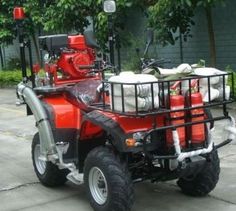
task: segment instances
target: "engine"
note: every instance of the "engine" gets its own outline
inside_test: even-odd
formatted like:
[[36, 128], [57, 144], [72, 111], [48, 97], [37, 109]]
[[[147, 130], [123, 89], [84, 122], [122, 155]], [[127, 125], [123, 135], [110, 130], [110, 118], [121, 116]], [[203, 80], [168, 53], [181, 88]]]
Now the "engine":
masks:
[[85, 78], [91, 77], [94, 74], [91, 74], [92, 70], [95, 66], [96, 54], [95, 50], [98, 46], [91, 35], [87, 33], [88, 34], [82, 35], [69, 35], [64, 34], [56, 35], [43, 36], [39, 38], [40, 47], [44, 50], [48, 52], [48, 56], [45, 61], [45, 71], [49, 74], [51, 79], [50, 81], [56, 85], [73, 81], [71, 82]]

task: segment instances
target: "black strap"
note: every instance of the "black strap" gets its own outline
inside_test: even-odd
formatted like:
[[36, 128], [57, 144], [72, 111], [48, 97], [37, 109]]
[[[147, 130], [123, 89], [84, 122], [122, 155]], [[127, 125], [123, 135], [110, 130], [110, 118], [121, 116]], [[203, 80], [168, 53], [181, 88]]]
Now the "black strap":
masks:
[[41, 122], [45, 121], [49, 121], [49, 118], [43, 118], [45, 119], [40, 119], [40, 120], [36, 122], [36, 127], [38, 127]]

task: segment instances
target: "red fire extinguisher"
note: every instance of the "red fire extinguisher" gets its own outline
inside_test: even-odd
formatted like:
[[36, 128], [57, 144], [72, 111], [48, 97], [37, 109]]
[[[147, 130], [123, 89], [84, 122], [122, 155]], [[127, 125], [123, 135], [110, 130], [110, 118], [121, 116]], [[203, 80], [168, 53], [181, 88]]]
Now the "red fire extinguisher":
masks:
[[[198, 124], [193, 125], [188, 129], [190, 129], [189, 134], [189, 139], [191, 144], [197, 146], [205, 141], [205, 127], [204, 123], [200, 123]], [[202, 96], [198, 89], [198, 79], [191, 81], [191, 98], [189, 94], [188, 97], [188, 106], [191, 106], [192, 108], [197, 107], [203, 106], [203, 101]], [[195, 123], [193, 122], [203, 121], [204, 119], [204, 112], [203, 108], [199, 108], [195, 109], [192, 109], [190, 112], [190, 122]]]
[[[185, 100], [184, 96], [180, 94], [180, 91], [179, 86], [181, 82], [179, 81], [177, 81], [174, 85], [170, 87], [169, 107], [171, 111], [172, 110], [177, 110], [184, 109], [185, 104]], [[178, 111], [174, 112], [171, 112], [169, 118], [169, 124], [173, 126], [175, 125], [184, 124], [185, 122], [185, 112], [183, 111]], [[179, 127], [178, 126], [177, 131], [179, 137], [180, 145], [183, 149], [186, 145], [186, 141], [185, 128], [183, 125], [183, 127]], [[172, 129], [168, 129], [166, 135], [167, 148], [168, 146], [169, 148], [173, 146], [173, 142]]]

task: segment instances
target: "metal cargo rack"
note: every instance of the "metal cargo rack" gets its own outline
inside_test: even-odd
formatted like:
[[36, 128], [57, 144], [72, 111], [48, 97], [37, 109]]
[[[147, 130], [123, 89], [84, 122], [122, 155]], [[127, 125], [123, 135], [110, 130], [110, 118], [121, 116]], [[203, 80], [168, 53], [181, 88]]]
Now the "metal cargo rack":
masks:
[[[227, 110], [227, 104], [233, 103], [234, 95], [234, 80], [233, 73], [227, 73], [210, 76], [190, 76], [173, 80], [160, 79], [156, 82], [134, 83], [126, 83], [108, 82], [106, 81], [102, 82], [104, 91], [102, 101], [98, 103], [91, 104], [88, 108], [95, 109], [113, 113], [118, 115], [122, 115], [130, 117], [143, 117], [161, 115], [169, 115], [173, 112], [179, 112], [183, 111], [187, 114], [194, 109], [204, 109], [206, 110], [216, 106], [222, 110], [222, 114], [216, 117], [207, 118], [203, 121], [189, 122], [185, 122], [184, 124], [172, 126], [171, 125], [159, 128], [155, 128], [155, 130], [162, 130], [171, 128], [175, 128], [183, 126], [187, 126], [195, 124], [210, 122], [224, 119], [229, 118]], [[196, 106], [192, 107], [192, 98], [191, 100], [192, 89], [191, 84], [193, 80], [197, 80], [198, 93], [200, 90], [200, 81], [204, 79], [207, 83], [208, 99], [202, 106]], [[189, 102], [189, 106], [185, 106], [183, 109], [179, 109], [171, 110], [169, 104], [168, 106], [168, 101], [170, 101], [171, 90], [171, 86], [178, 81], [180, 81], [179, 88], [181, 95], [188, 96]], [[151, 108], [142, 112], [138, 107], [138, 86], [147, 85], [151, 86]], [[124, 88], [126, 85], [134, 87], [135, 107], [133, 112], [127, 112], [125, 108], [125, 90]], [[222, 96], [215, 100], [211, 100], [211, 88], [212, 84], [211, 82], [215, 77], [219, 77], [220, 79], [222, 90]], [[120, 111], [116, 110], [113, 106], [115, 102], [113, 92], [114, 94], [114, 88], [117, 84], [120, 88], [122, 109]], [[154, 87], [158, 85], [159, 89], [159, 104], [158, 108], [155, 108], [154, 97]], [[231, 88], [230, 96], [228, 98], [226, 95], [226, 84], [228, 84]], [[183, 83], [187, 84], [187, 91], [184, 93], [182, 85]], [[109, 102], [107, 102], [105, 95], [109, 96]], [[229, 78], [231, 78], [231, 83], [229, 84], [227, 80]], [[109, 89], [106, 88], [109, 87]]]

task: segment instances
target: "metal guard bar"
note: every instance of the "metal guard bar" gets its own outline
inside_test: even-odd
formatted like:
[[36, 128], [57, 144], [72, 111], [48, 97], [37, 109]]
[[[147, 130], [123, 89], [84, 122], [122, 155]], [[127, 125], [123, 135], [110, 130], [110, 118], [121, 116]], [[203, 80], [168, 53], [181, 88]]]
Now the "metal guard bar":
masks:
[[214, 149], [217, 149], [222, 147], [228, 144], [234, 140], [236, 135], [235, 121], [233, 117], [229, 116], [230, 126], [225, 127], [224, 129], [229, 132], [228, 138], [224, 141], [217, 145], [214, 145], [214, 143], [211, 136], [211, 130], [209, 130], [208, 135], [208, 146], [205, 148], [195, 150], [187, 152], [182, 152], [181, 149], [180, 145], [179, 138], [177, 131], [175, 130], [172, 131], [173, 138], [175, 151], [175, 155], [159, 156], [155, 156], [155, 159], [177, 159], [179, 163], [180, 162], [184, 161], [187, 157], [188, 158], [209, 153]]

